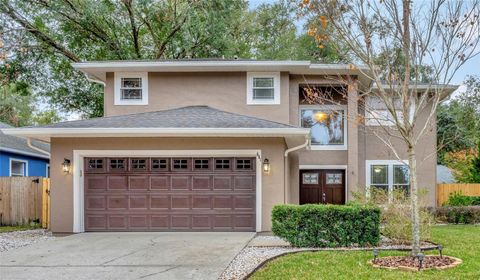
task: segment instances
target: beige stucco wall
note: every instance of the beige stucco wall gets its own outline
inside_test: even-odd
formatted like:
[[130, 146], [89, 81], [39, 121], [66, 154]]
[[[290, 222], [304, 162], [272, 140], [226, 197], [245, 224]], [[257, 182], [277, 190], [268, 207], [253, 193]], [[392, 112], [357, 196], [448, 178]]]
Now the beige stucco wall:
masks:
[[280, 104], [276, 105], [246, 105], [247, 91], [247, 76], [246, 72], [221, 72], [189, 73], [168, 73], [152, 72], [148, 74], [149, 88], [149, 104], [144, 106], [134, 105], [114, 105], [114, 73], [107, 73], [107, 77], [105, 91], [105, 116], [110, 116], [150, 111], [154, 111], [196, 105], [207, 105], [212, 107], [230, 112], [259, 117], [265, 119], [283, 123], [289, 123], [289, 100], [288, 96], [289, 82], [289, 77], [288, 73], [281, 73], [280, 98]]
[[284, 158], [283, 154], [286, 147], [283, 138], [176, 138], [53, 138], [51, 144], [51, 228], [53, 232], [72, 232], [73, 228], [73, 174], [63, 174], [61, 167], [64, 157], [73, 161], [73, 150], [132, 150], [139, 146], [143, 150], [168, 150], [223, 149], [227, 150], [242, 149], [257, 149], [261, 150], [263, 158], [268, 158], [271, 164], [271, 173], [262, 175], [262, 231], [270, 230], [271, 224], [270, 213], [274, 205], [284, 203]]

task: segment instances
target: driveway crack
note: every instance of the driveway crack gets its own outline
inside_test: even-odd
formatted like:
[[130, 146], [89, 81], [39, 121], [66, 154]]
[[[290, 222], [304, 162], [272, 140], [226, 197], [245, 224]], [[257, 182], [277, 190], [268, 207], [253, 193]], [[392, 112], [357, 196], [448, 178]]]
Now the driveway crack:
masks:
[[152, 276], [167, 272], [169, 271], [177, 268], [181, 266], [179, 265], [172, 267], [158, 272], [145, 275], [139, 277], [138, 279], [142, 279]]

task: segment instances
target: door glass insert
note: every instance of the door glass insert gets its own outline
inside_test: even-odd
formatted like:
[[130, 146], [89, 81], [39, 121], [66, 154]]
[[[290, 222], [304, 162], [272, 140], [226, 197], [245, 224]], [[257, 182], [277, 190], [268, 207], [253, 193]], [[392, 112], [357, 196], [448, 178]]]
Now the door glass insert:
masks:
[[303, 178], [302, 180], [303, 184], [318, 184], [318, 173], [303, 173]]
[[326, 184], [341, 184], [342, 182], [342, 174], [340, 173], [327, 173], [326, 176]]

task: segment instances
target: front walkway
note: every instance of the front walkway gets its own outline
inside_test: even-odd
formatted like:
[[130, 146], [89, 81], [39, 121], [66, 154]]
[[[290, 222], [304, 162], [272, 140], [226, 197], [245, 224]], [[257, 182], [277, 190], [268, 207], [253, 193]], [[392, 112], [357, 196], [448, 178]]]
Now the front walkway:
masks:
[[6, 252], [0, 253], [0, 279], [144, 279], [217, 279], [230, 262], [253, 237], [255, 233], [175, 233], [86, 233], [63, 237]]

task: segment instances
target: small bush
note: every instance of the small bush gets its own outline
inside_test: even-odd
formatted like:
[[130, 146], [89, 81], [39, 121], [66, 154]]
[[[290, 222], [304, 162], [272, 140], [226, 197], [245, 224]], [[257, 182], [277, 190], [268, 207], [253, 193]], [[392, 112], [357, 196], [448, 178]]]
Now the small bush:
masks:
[[272, 230], [274, 234], [286, 240], [295, 247], [337, 247], [358, 245], [360, 246], [377, 245], [380, 239], [380, 210], [376, 207], [363, 206], [353, 205], [349, 206], [341, 205], [326, 205], [309, 204], [305, 205], [278, 205], [273, 208], [272, 215]]
[[480, 206], [480, 197], [478, 196], [468, 196], [464, 195], [460, 192], [455, 192], [451, 194], [450, 193], [448, 200], [442, 205], [445, 206]]
[[480, 206], [442, 206], [444, 207], [439, 207], [434, 210], [433, 211], [437, 220], [440, 222], [456, 224], [475, 224], [480, 223]]
[[[354, 193], [354, 202], [350, 203], [361, 205], [378, 206], [381, 210], [381, 233], [382, 235], [391, 239], [398, 243], [409, 244], [412, 239], [411, 203], [410, 198], [403, 190], [394, 190], [390, 195], [385, 191], [377, 189], [372, 189], [371, 194], [369, 198], [366, 197], [365, 193]], [[420, 236], [421, 240], [429, 240], [431, 237], [431, 229], [434, 222], [433, 216], [424, 205], [426, 205], [425, 200], [427, 192], [424, 188], [419, 191], [419, 196], [420, 232]]]

